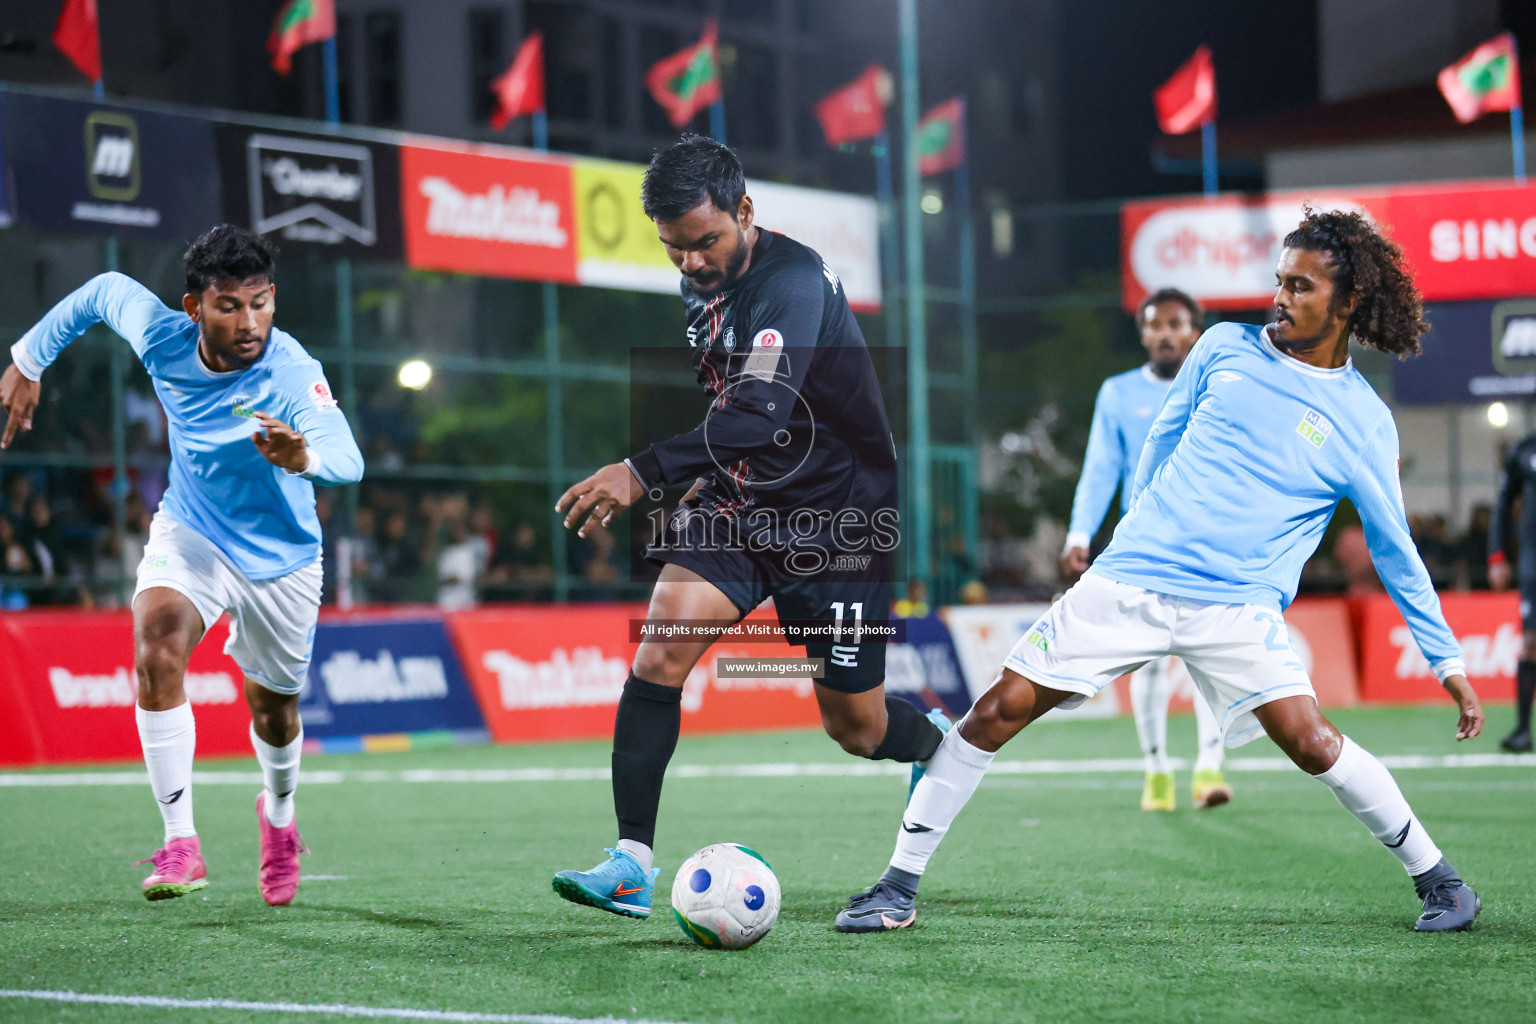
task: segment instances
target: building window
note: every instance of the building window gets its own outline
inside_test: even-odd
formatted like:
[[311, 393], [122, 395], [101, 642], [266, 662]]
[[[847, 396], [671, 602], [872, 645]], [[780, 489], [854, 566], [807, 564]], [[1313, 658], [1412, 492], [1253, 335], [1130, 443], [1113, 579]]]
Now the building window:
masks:
[[338, 14], [336, 39], [337, 59], [337, 78], [339, 117], [342, 122], [354, 122], [356, 118], [356, 76], [357, 72], [353, 41], [355, 21], [352, 15]]
[[[735, 48], [734, 68], [727, 66], [724, 93], [727, 122], [727, 137], [732, 144], [754, 149], [773, 149], [779, 147], [778, 90], [777, 56], [773, 50], [752, 45], [740, 45]], [[722, 65], [726, 55], [722, 52]]]
[[468, 34], [470, 109], [470, 120], [477, 125], [485, 124], [499, 106], [491, 91], [491, 82], [505, 70], [508, 59], [504, 38], [504, 13], [499, 9], [475, 9], [468, 13]]
[[367, 81], [367, 123], [380, 126], [395, 126], [401, 122], [403, 105], [403, 65], [401, 19], [399, 13], [379, 11], [367, 14], [364, 19], [364, 45]]
[[593, 117], [594, 71], [600, 48], [598, 25], [592, 12], [565, 3], [531, 2], [524, 7], [524, 20], [528, 32], [543, 31], [545, 44], [547, 108], [550, 118], [584, 121]]

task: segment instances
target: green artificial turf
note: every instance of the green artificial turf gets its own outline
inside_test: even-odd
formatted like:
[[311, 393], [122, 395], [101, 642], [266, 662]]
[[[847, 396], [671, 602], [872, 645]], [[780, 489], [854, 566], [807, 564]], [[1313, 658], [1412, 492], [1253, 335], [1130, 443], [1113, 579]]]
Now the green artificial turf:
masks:
[[[1536, 1019], [1536, 758], [1523, 765], [1400, 770], [1396, 774], [1424, 824], [1486, 902], [1474, 932], [1420, 936], [1409, 929], [1419, 907], [1403, 870], [1316, 782], [1295, 771], [1229, 772], [1235, 803], [1207, 813], [1189, 809], [1188, 770], [1180, 772], [1176, 814], [1139, 812], [1139, 772], [992, 775], [984, 783], [930, 866], [913, 929], [868, 937], [833, 933], [835, 911], [884, 868], [899, 821], [906, 780], [892, 776], [673, 777], [663, 797], [656, 913], [647, 922], [622, 919], [560, 901], [549, 889], [555, 869], [592, 866], [615, 836], [607, 781], [410, 783], [395, 773], [415, 769], [607, 767], [606, 742], [308, 758], [306, 772], [342, 772], [343, 782], [300, 784], [298, 821], [313, 852], [304, 859], [307, 880], [291, 908], [267, 908], [256, 891], [255, 784], [197, 786], [194, 798], [211, 887], [184, 899], [148, 904], [137, 891], [146, 868], [129, 866], [158, 846], [159, 822], [148, 789], [134, 786], [0, 787], [0, 989], [696, 1022], [1161, 1021], [1522, 1021]], [[773, 862], [784, 891], [777, 929], [747, 952], [715, 953], [694, 946], [673, 923], [667, 901], [672, 874], [688, 852], [714, 841], [745, 842]], [[1492, 708], [1495, 725], [1476, 743], [1455, 745], [1450, 705], [1429, 709], [1375, 709], [1335, 714], [1339, 726], [1378, 755], [1493, 753], [1508, 708]], [[673, 766], [767, 763], [855, 764], [816, 732], [683, 739]], [[1137, 754], [1130, 721], [1041, 723], [1003, 750], [1005, 760], [1132, 758]], [[257, 1021], [344, 1018], [229, 1010], [75, 1005], [0, 997], [0, 1021]], [[1194, 752], [1192, 719], [1172, 720], [1173, 753]], [[207, 761], [204, 772], [253, 772], [254, 761]], [[1233, 757], [1277, 756], [1263, 739]]]

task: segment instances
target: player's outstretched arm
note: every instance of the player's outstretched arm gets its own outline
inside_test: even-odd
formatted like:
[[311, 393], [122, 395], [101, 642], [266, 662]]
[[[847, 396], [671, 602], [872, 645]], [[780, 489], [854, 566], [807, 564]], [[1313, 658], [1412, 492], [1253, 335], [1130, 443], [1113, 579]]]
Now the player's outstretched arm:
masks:
[[589, 530], [598, 525], [607, 525], [615, 516], [634, 504], [645, 492], [638, 478], [625, 462], [606, 465], [590, 476], [568, 488], [557, 501], [554, 511], [564, 515], [564, 526], [568, 529], [578, 525], [577, 535], [584, 538]]
[[317, 428], [307, 434], [264, 412], [256, 411], [255, 416], [263, 431], [252, 435], [252, 441], [266, 460], [278, 467], [319, 484], [332, 486], [356, 482], [362, 478], [362, 460], [348, 429], [343, 429], [344, 438]]
[[1459, 711], [1458, 730], [1456, 736], [1458, 741], [1474, 738], [1481, 732], [1484, 724], [1484, 717], [1479, 700], [1467, 677], [1463, 674], [1457, 673], [1447, 676], [1442, 685], [1457, 703]]
[[14, 363], [0, 375], [0, 404], [5, 410], [7, 418], [3, 435], [0, 439], [0, 449], [7, 449], [18, 432], [31, 430], [33, 414], [38, 404], [40, 396], [40, 381], [26, 378]]

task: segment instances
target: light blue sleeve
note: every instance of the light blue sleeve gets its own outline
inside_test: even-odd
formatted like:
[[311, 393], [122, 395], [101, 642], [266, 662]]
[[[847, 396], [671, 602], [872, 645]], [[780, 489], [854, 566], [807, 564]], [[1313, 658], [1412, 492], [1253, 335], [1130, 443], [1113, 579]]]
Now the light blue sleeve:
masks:
[[37, 380], [69, 343], [97, 323], [104, 323], [128, 342], [142, 361], [152, 340], [156, 325], [176, 316], [153, 293], [136, 281], [120, 273], [108, 272], [93, 278], [57, 304], [12, 347], [12, 357], [21, 373], [32, 380]]
[[1172, 453], [1186, 430], [1196, 402], [1204, 387], [1205, 370], [1210, 360], [1209, 355], [1216, 345], [1206, 339], [1218, 328], [1211, 328], [1195, 346], [1179, 371], [1154, 421], [1139, 457], [1131, 495], [1132, 502], [1150, 482], [1157, 469]]
[[1372, 559], [1381, 580], [1402, 615], [1425, 658], [1442, 681], [1451, 673], [1465, 673], [1462, 648], [1445, 620], [1437, 594], [1409, 532], [1398, 476], [1399, 442], [1394, 422], [1388, 416], [1371, 440], [1352, 476], [1347, 494], [1359, 514]]
[[1112, 416], [1116, 405], [1110, 381], [1106, 380], [1098, 390], [1080, 478], [1076, 488], [1068, 530], [1067, 547], [1085, 546], [1102, 524], [1121, 477], [1126, 454], [1120, 449]]
[[335, 401], [319, 362], [309, 359], [289, 364], [274, 374], [274, 381], [284, 396], [285, 409], [271, 413], [282, 418], [301, 433], [313, 458], [318, 458], [318, 468], [312, 463], [312, 472], [303, 475], [318, 485], [335, 486], [356, 483], [362, 479], [364, 469], [363, 458], [346, 418]]

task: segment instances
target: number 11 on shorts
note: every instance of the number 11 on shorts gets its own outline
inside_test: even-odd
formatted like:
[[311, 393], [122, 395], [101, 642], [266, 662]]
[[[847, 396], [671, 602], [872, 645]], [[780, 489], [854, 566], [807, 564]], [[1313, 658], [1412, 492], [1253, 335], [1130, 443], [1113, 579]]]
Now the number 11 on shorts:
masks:
[[[852, 642], [856, 644], [860, 643], [862, 628], [862, 602], [854, 602], [849, 605], [853, 619], [853, 637]], [[834, 623], [835, 639], [840, 641], [842, 636], [844, 617], [844, 602], [832, 602], [831, 606], [834, 617]]]

